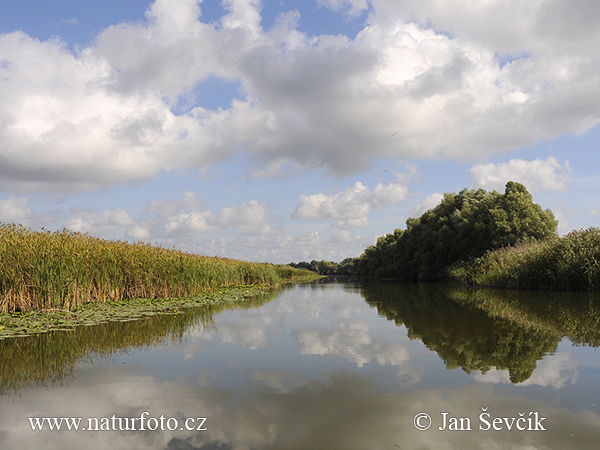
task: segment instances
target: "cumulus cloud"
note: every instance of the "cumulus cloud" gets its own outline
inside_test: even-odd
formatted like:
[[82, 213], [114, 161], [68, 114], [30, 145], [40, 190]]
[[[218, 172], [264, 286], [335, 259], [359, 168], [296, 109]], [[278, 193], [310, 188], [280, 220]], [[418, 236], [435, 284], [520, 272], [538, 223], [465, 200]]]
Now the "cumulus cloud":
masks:
[[152, 202], [149, 208], [152, 214], [151, 222], [154, 236], [169, 237], [192, 237], [213, 230], [223, 231], [227, 228], [234, 228], [251, 235], [260, 234], [267, 234], [273, 231], [270, 216], [270, 208], [267, 204], [252, 200], [246, 203], [223, 208], [217, 213], [204, 209], [204, 205], [192, 191], [186, 191], [181, 201], [171, 201], [161, 200]]
[[9, 223], [15, 223], [24, 224], [29, 220], [34, 213], [32, 209], [28, 207], [29, 199], [24, 197], [17, 198], [15, 195], [11, 195], [8, 199], [0, 201], [0, 222]]
[[569, 219], [569, 215], [564, 211], [564, 205], [558, 205], [552, 209], [553, 213], [555, 217], [558, 221], [558, 225], [557, 229], [558, 233], [562, 235], [567, 233], [573, 230], [572, 224]]
[[443, 194], [439, 193], [432, 193], [421, 202], [408, 212], [408, 216], [413, 218], [420, 217], [424, 213], [430, 209], [438, 205], [443, 198]]
[[65, 222], [65, 227], [70, 230], [85, 233], [89, 233], [93, 235], [100, 235], [109, 236], [114, 235], [114, 231], [125, 229], [130, 226], [135, 225], [136, 221], [128, 212], [118, 208], [114, 210], [97, 211], [78, 208], [72, 211], [73, 217], [69, 219]]
[[13, 195], [6, 200], [0, 202], [0, 222], [16, 222], [33, 227], [40, 223], [48, 227], [48, 222], [57, 221], [63, 228], [105, 238], [117, 239], [150, 240], [170, 244], [184, 245], [192, 238], [200, 238], [204, 233], [215, 232], [221, 233], [231, 230], [236, 230], [247, 240], [256, 239], [260, 236], [281, 236], [281, 231], [272, 225], [277, 219], [271, 214], [269, 205], [254, 200], [244, 203], [222, 208], [217, 212], [207, 209], [205, 204], [199, 200], [195, 193], [186, 190], [180, 200], [156, 200], [140, 212], [133, 214], [120, 208], [105, 210], [75, 207], [66, 212], [55, 213], [56, 218], [28, 207], [29, 199], [24, 197], [18, 198]]
[[322, 193], [310, 195], [301, 195], [292, 217], [299, 219], [315, 220], [338, 219], [337, 227], [348, 228], [365, 227], [368, 223], [368, 215], [372, 207], [377, 208], [382, 208], [401, 201], [405, 200], [408, 194], [408, 188], [398, 183], [379, 184], [372, 190], [358, 181], [353, 186], [340, 193], [329, 195]]
[[527, 161], [520, 159], [512, 159], [507, 163], [492, 164], [494, 163], [480, 164], [472, 167], [469, 174], [471, 186], [502, 192], [507, 181], [516, 181], [525, 185], [531, 192], [548, 191], [565, 191], [571, 180], [571, 170], [568, 160], [562, 166], [555, 157], [548, 157], [545, 161], [538, 158], [532, 161]]
[[[267, 163], [284, 159], [342, 174], [361, 171], [374, 158], [470, 158], [525, 146], [569, 132], [584, 132], [600, 121], [600, 51], [598, 47], [600, 12], [588, 1], [549, 0], [524, 4], [515, 0], [504, 2], [353, 0], [323, 0], [318, 4], [338, 10], [369, 13], [363, 28], [353, 39], [340, 35], [312, 36], [299, 30], [300, 14], [291, 11], [280, 16], [270, 30], [262, 29], [259, 0], [231, 0], [224, 2], [225, 14], [218, 23], [202, 23], [201, 4], [195, 0], [156, 0], [148, 9], [145, 21], [117, 24], [102, 31], [88, 47], [74, 52], [58, 39], [40, 41], [18, 31], [0, 35], [0, 187], [14, 186], [67, 191], [152, 178], [158, 171], [207, 166], [230, 156], [235, 150], [259, 155]], [[241, 84], [242, 94], [223, 110], [206, 110], [200, 97], [188, 111], [177, 115], [172, 111], [179, 98], [186, 98], [211, 76]]]

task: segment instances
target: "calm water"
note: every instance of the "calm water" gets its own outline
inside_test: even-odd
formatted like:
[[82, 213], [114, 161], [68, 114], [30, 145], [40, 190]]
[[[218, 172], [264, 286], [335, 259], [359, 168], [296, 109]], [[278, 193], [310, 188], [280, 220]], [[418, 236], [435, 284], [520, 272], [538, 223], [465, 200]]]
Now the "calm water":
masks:
[[[180, 450], [339, 449], [436, 450], [465, 449], [499, 450], [594, 449], [600, 448], [600, 336], [598, 301], [580, 295], [451, 290], [435, 285], [332, 283], [294, 286], [240, 307], [224, 305], [188, 310], [184, 315], [156, 317], [142, 321], [79, 328], [74, 332], [1, 341], [0, 449], [159, 449]], [[78, 430], [49, 430], [47, 421], [42, 431], [33, 431], [31, 418], [81, 418]], [[417, 431], [414, 418], [425, 412], [431, 417], [431, 428]], [[429, 419], [422, 414], [416, 424], [426, 426]]]

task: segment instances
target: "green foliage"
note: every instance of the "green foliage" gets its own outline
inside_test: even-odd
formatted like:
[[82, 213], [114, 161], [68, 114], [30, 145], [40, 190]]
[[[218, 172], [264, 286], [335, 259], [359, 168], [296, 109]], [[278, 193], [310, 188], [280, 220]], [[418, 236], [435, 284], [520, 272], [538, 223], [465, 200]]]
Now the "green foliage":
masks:
[[359, 274], [379, 278], [393, 278], [409, 280], [436, 280], [443, 279], [449, 266], [458, 262], [479, 257], [490, 250], [555, 236], [557, 222], [550, 210], [544, 210], [532, 201], [532, 197], [523, 185], [508, 181], [504, 194], [493, 191], [463, 189], [460, 193], [445, 194], [440, 204], [424, 213], [420, 218], [408, 218], [406, 231], [399, 230], [378, 239], [377, 244], [366, 249], [356, 265]]
[[324, 261], [326, 260], [319, 261], [313, 260], [309, 263], [304, 261], [297, 263], [289, 263], [288, 265], [294, 268], [307, 270], [318, 273], [318, 274], [328, 276], [349, 276], [357, 274], [356, 263], [359, 260], [356, 258], [345, 258], [342, 262], [338, 263], [331, 261]]
[[600, 228], [591, 228], [586, 230], [574, 231], [563, 237], [555, 237], [541, 241], [504, 248], [488, 253], [480, 258], [454, 265], [449, 271], [449, 280], [457, 283], [510, 288], [528, 288], [562, 290], [580, 290], [597, 291], [600, 287]]
[[[486, 373], [493, 368], [508, 371], [511, 382], [516, 383], [527, 381], [535, 370], [538, 363], [546, 354], [555, 352], [562, 337], [560, 331], [531, 315], [528, 323], [513, 322], [510, 317], [492, 315], [477, 302], [457, 301], [456, 297], [470, 299], [472, 290], [447, 286], [438, 283], [366, 283], [362, 292], [368, 304], [377, 309], [378, 314], [406, 328], [411, 339], [420, 339], [428, 349], [436, 352], [445, 363], [448, 369], [460, 368], [467, 373], [475, 371]], [[518, 315], [519, 306], [515, 305], [511, 311]], [[570, 317], [568, 307], [561, 317]]]
[[0, 312], [25, 311], [43, 309], [74, 309], [88, 302], [102, 302], [127, 298], [188, 297], [211, 291], [222, 285], [245, 285], [256, 284], [273, 285], [285, 280], [290, 280], [303, 274], [288, 267], [188, 254], [177, 250], [151, 246], [147, 244], [104, 240], [65, 230], [53, 232], [46, 231], [38, 232], [16, 225], [0, 224]]

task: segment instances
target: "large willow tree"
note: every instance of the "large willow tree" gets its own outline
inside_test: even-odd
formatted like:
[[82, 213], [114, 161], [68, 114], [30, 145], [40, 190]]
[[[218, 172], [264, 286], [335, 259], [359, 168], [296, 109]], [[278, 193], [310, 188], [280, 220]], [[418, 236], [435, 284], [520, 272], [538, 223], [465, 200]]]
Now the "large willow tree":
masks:
[[454, 263], [481, 256], [488, 250], [549, 237], [556, 233], [557, 222], [550, 210], [543, 210], [539, 205], [534, 203], [530, 194], [522, 183], [507, 182], [504, 194], [493, 191], [463, 189], [460, 193], [445, 194], [440, 204], [424, 213], [420, 218], [408, 218], [406, 230], [399, 230], [378, 239], [377, 244], [366, 249], [357, 262], [359, 274], [384, 278], [398, 278], [410, 280], [434, 280], [443, 278], [448, 267]]

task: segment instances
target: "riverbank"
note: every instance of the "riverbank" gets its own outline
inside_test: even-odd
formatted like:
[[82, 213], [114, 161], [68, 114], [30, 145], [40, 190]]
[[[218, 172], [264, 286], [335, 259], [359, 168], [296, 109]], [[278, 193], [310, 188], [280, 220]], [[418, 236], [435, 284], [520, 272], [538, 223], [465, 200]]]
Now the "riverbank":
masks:
[[0, 340], [16, 337], [36, 336], [45, 333], [60, 331], [74, 331], [76, 327], [85, 327], [106, 324], [113, 322], [130, 322], [157, 316], [166, 315], [178, 316], [184, 314], [191, 308], [205, 307], [209, 306], [218, 308], [235, 303], [236, 307], [256, 306], [274, 298], [282, 288], [253, 285], [223, 287], [211, 292], [194, 297], [149, 299], [140, 298], [136, 299], [124, 299], [103, 303], [88, 303], [73, 311], [58, 309], [0, 314]]
[[600, 228], [591, 228], [584, 230], [571, 232], [563, 237], [554, 237], [530, 243], [500, 249], [492, 251], [477, 259], [457, 264], [448, 270], [448, 282], [459, 284], [502, 288], [586, 291], [597, 291], [600, 287]]
[[45, 231], [34, 231], [18, 225], [0, 224], [0, 313], [7, 313], [49, 310], [73, 311], [89, 303], [103, 303], [125, 299], [140, 298], [148, 299], [197, 297], [227, 286], [246, 286], [250, 285], [271, 286], [317, 276], [288, 266], [249, 262], [217, 257], [208, 257], [185, 253], [178, 250], [152, 246], [148, 244], [105, 240], [66, 230], [53, 232]]

